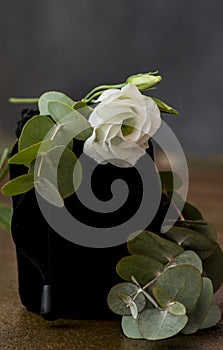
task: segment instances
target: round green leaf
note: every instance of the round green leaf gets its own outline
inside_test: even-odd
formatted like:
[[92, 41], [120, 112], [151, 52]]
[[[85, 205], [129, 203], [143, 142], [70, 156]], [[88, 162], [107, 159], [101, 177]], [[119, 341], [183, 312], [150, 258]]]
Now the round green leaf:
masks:
[[24, 126], [20, 137], [18, 146], [20, 151], [27, 148], [28, 147], [43, 141], [48, 132], [53, 129], [55, 125], [53, 121], [48, 117], [39, 115], [40, 116], [35, 116], [30, 119]]
[[[129, 308], [124, 300], [120, 297], [120, 293], [124, 293], [130, 297], [132, 298], [136, 294], [138, 290], [137, 286], [131, 283], [120, 283], [112, 288], [109, 293], [107, 299], [108, 305], [111, 310], [116, 314], [130, 316], [131, 312], [130, 307]], [[139, 313], [140, 312], [141, 312], [144, 307], [145, 307], [146, 301], [145, 297], [141, 292], [135, 299], [134, 301], [137, 307]]]
[[178, 301], [183, 304], [186, 308], [188, 313], [192, 313], [195, 309], [196, 305], [201, 293], [202, 287], [202, 278], [200, 272], [194, 267], [190, 265], [181, 265], [169, 268], [164, 272], [160, 276], [156, 282], [156, 284], [163, 288], [169, 294], [172, 301]]
[[162, 186], [162, 191], [165, 193], [167, 193], [175, 191], [181, 187], [182, 185], [182, 181], [180, 177], [175, 173], [171, 172], [160, 172], [159, 174]]
[[212, 304], [209, 309], [205, 319], [199, 329], [204, 329], [212, 327], [216, 325], [221, 319], [221, 311], [218, 305], [216, 304]]
[[63, 146], [56, 146], [42, 156], [37, 159], [35, 167], [35, 172], [37, 176], [38, 174], [38, 179], [41, 178], [47, 179], [56, 189], [57, 187], [62, 198], [66, 198], [74, 193], [78, 188], [81, 182], [82, 178], [82, 170], [81, 165], [79, 161], [73, 152], [69, 149]]
[[195, 333], [201, 326], [204, 321], [206, 317], [213, 300], [213, 288], [211, 280], [207, 278], [203, 278], [203, 282], [202, 291], [200, 296], [198, 300], [196, 308], [193, 313], [189, 315], [188, 323], [182, 331], [182, 333], [187, 334]]
[[58, 190], [48, 179], [40, 177], [35, 183], [35, 188], [39, 195], [53, 205], [58, 207], [62, 207], [64, 206], [64, 202]]
[[122, 327], [123, 333], [124, 333], [126, 337], [134, 339], [143, 339], [143, 337], [139, 331], [138, 327], [138, 323], [137, 320], [133, 319], [133, 317], [129, 316], [123, 316], [122, 319]]
[[128, 240], [128, 251], [132, 254], [143, 255], [149, 257], [158, 261], [165, 265], [167, 263], [176, 256], [182, 253], [184, 249], [176, 244], [166, 239], [160, 237], [154, 233], [148, 231], [144, 231], [140, 233], [137, 232], [131, 235]]
[[158, 285], [154, 285], [152, 288], [152, 291], [155, 298], [158, 303], [162, 308], [166, 308], [169, 304], [171, 301], [171, 299], [169, 295], [164, 288], [163, 288]]
[[4, 195], [12, 196], [25, 193], [34, 187], [34, 175], [32, 174], [26, 174], [21, 176], [20, 176], [10, 181], [3, 186], [1, 190]]
[[203, 220], [203, 217], [201, 213], [196, 207], [191, 204], [187, 202], [186, 202], [182, 211], [182, 214], [186, 221], [187, 220]]
[[145, 339], [152, 340], [156, 340], [168, 338], [173, 336], [178, 333], [183, 329], [186, 324], [188, 319], [186, 315], [177, 316], [170, 313], [166, 310], [152, 309], [146, 309], [139, 315], [138, 326], [139, 331]]
[[134, 276], [139, 283], [143, 286], [152, 280], [160, 273], [163, 271], [163, 265], [159, 262], [155, 260], [149, 258], [145, 256], [132, 255], [132, 256], [125, 257], [121, 259], [118, 263], [116, 267], [116, 270], [119, 276], [126, 280], [130, 282], [132, 280], [131, 277]]
[[71, 107], [76, 103], [70, 98], [66, 95], [60, 92], [55, 91], [51, 91], [43, 94], [39, 99], [38, 105], [39, 107], [40, 113], [43, 115], [50, 115], [50, 113], [48, 109], [48, 103], [51, 101], [59, 101]]
[[207, 259], [212, 253], [216, 247], [217, 244], [214, 241], [210, 240], [203, 235], [193, 230], [187, 228], [174, 226], [168, 230], [165, 234], [168, 237], [186, 249], [194, 250], [200, 257], [203, 261], [203, 259]]
[[[173, 266], [178, 265], [191, 265], [195, 267], [202, 273], [203, 269], [202, 264], [202, 262], [198, 255], [193, 251], [188, 250], [186, 251], [174, 258], [173, 262]], [[170, 266], [171, 268], [171, 265]]]
[[70, 106], [59, 101], [49, 101], [47, 106], [49, 113], [56, 123], [60, 123], [63, 118], [74, 111], [74, 109]]
[[216, 241], [217, 237], [217, 233], [213, 226], [210, 224], [202, 220], [178, 220], [177, 222], [176, 220], [175, 226], [183, 227], [191, 229], [196, 231], [207, 237], [207, 238], [211, 240]]
[[182, 303], [175, 301], [170, 304], [168, 308], [168, 312], [172, 314], [173, 315], [179, 315], [177, 316], [185, 315], [186, 313], [186, 309], [184, 305]]
[[86, 118], [80, 113], [76, 110], [73, 110], [72, 112], [68, 114], [62, 119], [58, 122], [60, 127], [60, 133], [62, 133], [63, 137], [68, 139], [75, 138], [81, 140], [85, 140], [92, 135], [92, 128], [90, 124]]
[[206, 274], [211, 280], [213, 284], [214, 292], [216, 292], [220, 287], [223, 281], [223, 254], [222, 250], [219, 245], [216, 245], [216, 247], [211, 256], [208, 257], [203, 263], [203, 267]]

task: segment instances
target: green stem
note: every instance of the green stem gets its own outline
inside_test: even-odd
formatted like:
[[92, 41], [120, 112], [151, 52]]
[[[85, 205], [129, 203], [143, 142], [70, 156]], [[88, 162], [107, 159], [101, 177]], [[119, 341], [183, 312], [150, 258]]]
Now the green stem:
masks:
[[87, 103], [90, 100], [91, 101], [93, 97], [93, 94], [95, 97], [95, 93], [99, 93], [97, 94], [99, 95], [106, 90], [116, 88], [121, 88], [127, 83], [119, 83], [121, 84], [111, 85], [102, 85], [95, 88], [88, 93], [82, 100], [82, 101]]
[[0, 175], [0, 182], [4, 179], [8, 172], [9, 166], [7, 161], [2, 169], [1, 168]]
[[33, 104], [38, 103], [39, 99], [40, 98], [17, 98], [11, 97], [10, 99], [9, 97], [9, 102], [15, 104], [30, 104], [28, 103]]

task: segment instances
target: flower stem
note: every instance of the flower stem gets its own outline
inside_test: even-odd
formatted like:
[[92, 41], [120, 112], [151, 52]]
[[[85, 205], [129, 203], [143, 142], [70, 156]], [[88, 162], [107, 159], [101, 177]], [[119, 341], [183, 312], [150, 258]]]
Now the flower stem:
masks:
[[[94, 97], [98, 96], [103, 92], [109, 89], [117, 88], [121, 88], [127, 83], [119, 83], [121, 84], [111, 85], [102, 85], [95, 88], [88, 93], [82, 100], [84, 102], [89, 103]], [[96, 94], [97, 92], [97, 96]]]
[[27, 104], [31, 103], [30, 104], [38, 103], [39, 99], [40, 98], [17, 98], [11, 97], [10, 99], [9, 97], [9, 102], [15, 104], [20, 104], [20, 103], [24, 104], [22, 103], [26, 104], [29, 103]]

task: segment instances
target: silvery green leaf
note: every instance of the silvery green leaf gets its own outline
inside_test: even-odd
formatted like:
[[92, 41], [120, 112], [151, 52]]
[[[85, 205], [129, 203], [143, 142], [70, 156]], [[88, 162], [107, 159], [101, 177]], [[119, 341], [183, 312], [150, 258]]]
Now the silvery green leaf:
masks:
[[173, 315], [181, 316], [182, 315], [186, 315], [186, 309], [184, 305], [181, 303], [176, 301], [171, 303], [170, 303], [168, 307], [168, 312], [172, 314]]
[[188, 228], [196, 231], [205, 236], [209, 239], [215, 241], [217, 240], [217, 233], [214, 227], [209, 223], [202, 220], [177, 220], [174, 225], [176, 226]]
[[132, 278], [132, 275], [136, 276], [137, 280], [141, 285], [145, 285], [146, 284], [155, 278], [158, 274], [162, 272], [164, 267], [163, 266], [160, 262], [150, 258], [146, 256], [138, 255], [134, 255], [126, 257], [125, 257], [121, 259], [118, 263], [116, 267], [116, 270], [120, 277], [121, 277], [125, 280], [131, 282]]
[[[174, 258], [173, 262], [173, 266], [178, 265], [191, 265], [195, 267], [202, 273], [203, 269], [202, 264], [202, 262], [198, 255], [193, 251], [189, 250], [186, 251]], [[171, 265], [170, 266], [171, 268]]]
[[152, 288], [152, 293], [156, 300], [162, 308], [166, 308], [169, 304], [171, 301], [171, 299], [169, 295], [166, 290], [158, 285], [154, 285]]
[[123, 333], [124, 333], [126, 337], [134, 339], [143, 339], [143, 337], [139, 331], [138, 327], [138, 323], [136, 319], [135, 319], [131, 316], [123, 316], [122, 319], [122, 327]]
[[186, 324], [188, 319], [186, 315], [177, 316], [170, 313], [166, 310], [152, 309], [145, 309], [140, 313], [138, 321], [138, 327], [139, 331], [145, 339], [152, 340], [156, 340], [168, 338], [178, 333], [183, 329]]
[[186, 249], [189, 249], [195, 251], [199, 256], [202, 260], [207, 258], [211, 256], [217, 245], [217, 243], [211, 240], [210, 240], [206, 237], [198, 232], [195, 231], [184, 227], [179, 227], [173, 226], [166, 232], [165, 233], [166, 236], [172, 240], [178, 243], [178, 244]]
[[51, 131], [52, 131], [55, 125], [53, 121], [49, 118], [44, 116], [38, 115], [40, 116], [35, 116], [28, 120], [24, 127], [20, 136], [18, 145], [19, 151], [21, 151], [33, 145], [43, 141], [47, 134]]
[[157, 279], [156, 284], [163, 288], [169, 295], [171, 300], [178, 301], [183, 304], [186, 308], [188, 313], [192, 313], [195, 309], [202, 290], [202, 278], [200, 273], [194, 266], [188, 265], [180, 265], [168, 269]]
[[39, 107], [40, 113], [43, 115], [50, 115], [50, 113], [48, 109], [48, 103], [51, 101], [59, 101], [71, 107], [76, 103], [70, 98], [64, 94], [60, 92], [55, 91], [51, 91], [43, 94], [39, 99], [38, 105]]
[[221, 317], [221, 311], [218, 305], [216, 304], [212, 304], [209, 309], [205, 319], [199, 329], [203, 329], [210, 328], [214, 326], [220, 321]]
[[49, 113], [56, 123], [61, 123], [61, 120], [69, 114], [73, 112], [74, 110], [72, 107], [62, 102], [58, 101], [49, 101], [47, 106]]
[[203, 265], [204, 270], [208, 278], [210, 278], [213, 284], [214, 293], [215, 292], [219, 289], [223, 281], [223, 252], [220, 246], [217, 243], [217, 245], [213, 252], [211, 256], [204, 260]]
[[211, 280], [203, 277], [203, 282], [202, 291], [197, 303], [196, 308], [193, 313], [189, 315], [189, 317], [188, 322], [186, 326], [182, 331], [182, 333], [187, 334], [195, 333], [198, 329], [199, 329], [206, 318], [211, 305], [213, 300], [213, 288]]
[[80, 162], [72, 151], [66, 147], [62, 146], [56, 146], [37, 159], [35, 165], [34, 170], [38, 178], [43, 178], [48, 180], [59, 192], [62, 198], [66, 198], [71, 195], [77, 190], [80, 185], [82, 178], [82, 168]]
[[140, 233], [137, 232], [129, 236], [128, 243], [128, 249], [131, 254], [143, 255], [158, 261], [164, 264], [168, 263], [171, 259], [180, 254], [185, 250], [177, 244], [159, 236], [156, 234], [148, 231], [144, 231]]
[[117, 295], [120, 299], [122, 301], [126, 304], [127, 304], [127, 306], [134, 301], [133, 300], [128, 294], [127, 294], [123, 292], [117, 292]]
[[[131, 299], [136, 295], [138, 291], [138, 287], [135, 285], [131, 283], [120, 283], [112, 288], [109, 293], [107, 299], [108, 305], [111, 310], [115, 313], [121, 315], [131, 315], [131, 312], [129, 307], [126, 302], [122, 302], [124, 301], [120, 299], [120, 292], [123, 293], [127, 294]], [[135, 299], [134, 301], [137, 307], [139, 313], [140, 312], [141, 312], [144, 307], [145, 307], [146, 301], [145, 297], [141, 292]]]
[[35, 188], [39, 195], [47, 201], [55, 206], [59, 207], [63, 207], [64, 206], [64, 202], [58, 190], [48, 179], [41, 177], [35, 182]]
[[130, 309], [133, 319], [137, 319], [138, 315], [138, 310], [136, 305], [134, 301], [132, 301], [129, 306], [130, 308]]

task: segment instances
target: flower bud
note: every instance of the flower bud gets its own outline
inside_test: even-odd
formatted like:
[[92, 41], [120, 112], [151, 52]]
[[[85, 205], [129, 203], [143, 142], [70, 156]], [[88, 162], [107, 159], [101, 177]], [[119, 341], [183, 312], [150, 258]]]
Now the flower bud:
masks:
[[126, 83], [135, 84], [140, 91], [148, 89], [152, 87], [162, 80], [162, 77], [157, 75], [158, 71], [154, 72], [144, 73], [142, 73], [135, 75], [129, 77], [126, 81]]

